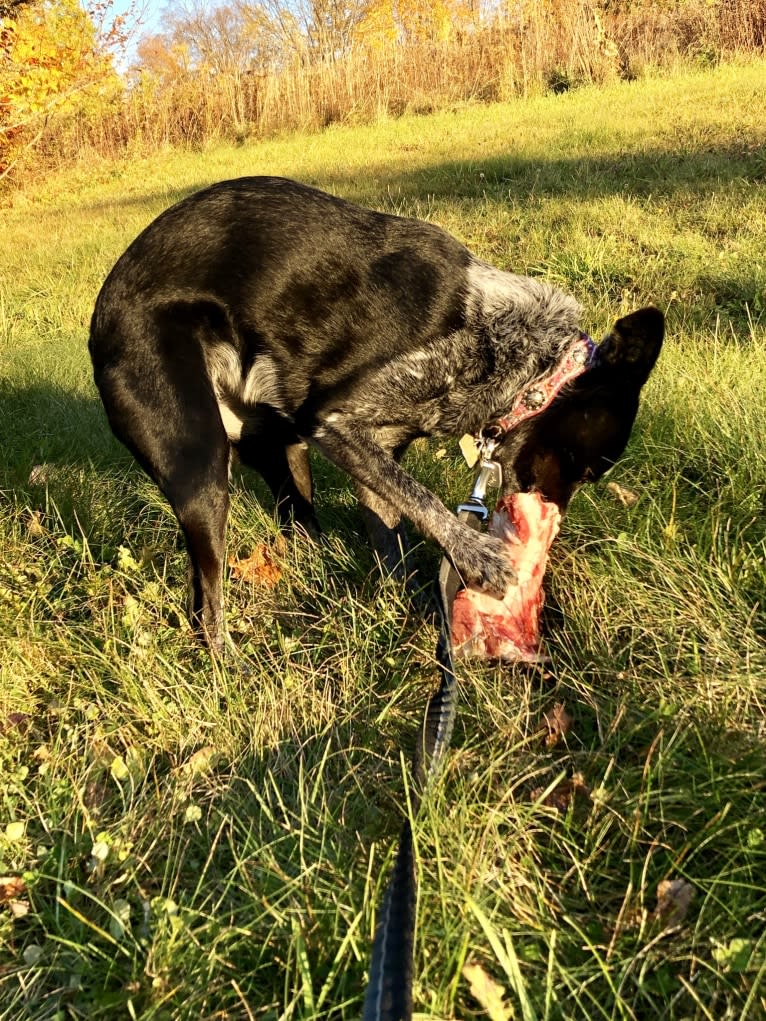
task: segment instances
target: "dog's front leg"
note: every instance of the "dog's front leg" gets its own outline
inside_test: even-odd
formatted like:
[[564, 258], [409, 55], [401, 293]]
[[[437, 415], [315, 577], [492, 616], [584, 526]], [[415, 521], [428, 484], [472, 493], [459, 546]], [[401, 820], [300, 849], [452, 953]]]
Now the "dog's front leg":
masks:
[[432, 492], [402, 469], [393, 457], [378, 445], [355, 419], [335, 412], [314, 429], [310, 438], [317, 448], [336, 465], [349, 473], [356, 482], [378, 496], [387, 506], [399, 509], [421, 533], [439, 544], [449, 556], [465, 582], [501, 598], [516, 578], [505, 552], [502, 540], [475, 531], [459, 521]]
[[407, 560], [408, 543], [406, 534], [401, 518], [401, 512], [364, 485], [355, 480], [355, 485], [361, 513], [374, 551], [384, 572], [396, 578], [402, 582], [406, 581], [409, 571]]

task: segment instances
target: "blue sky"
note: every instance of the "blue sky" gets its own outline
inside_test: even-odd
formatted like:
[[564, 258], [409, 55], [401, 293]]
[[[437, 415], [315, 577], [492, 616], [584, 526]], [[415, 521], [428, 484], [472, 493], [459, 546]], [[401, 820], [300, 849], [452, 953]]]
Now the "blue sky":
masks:
[[151, 34], [159, 30], [162, 13], [165, 7], [165, 3], [158, 3], [151, 0], [136, 0], [134, 6], [131, 0], [114, 0], [111, 15], [125, 14], [129, 13], [132, 5], [136, 14], [140, 12], [141, 24], [131, 42], [127, 56], [127, 64], [131, 62], [135, 54], [135, 49], [139, 38], [143, 35]]

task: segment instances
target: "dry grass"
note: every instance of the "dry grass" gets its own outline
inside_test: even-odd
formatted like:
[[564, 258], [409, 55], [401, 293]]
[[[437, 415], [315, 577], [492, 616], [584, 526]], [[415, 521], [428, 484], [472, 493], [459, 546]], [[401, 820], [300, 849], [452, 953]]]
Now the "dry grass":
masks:
[[760, 0], [638, 0], [629, 4], [572, 0], [527, 0], [445, 34], [374, 45], [369, 39], [355, 41], [331, 59], [310, 59], [302, 48], [284, 48], [274, 59], [248, 71], [206, 73], [195, 68], [158, 74], [142, 71], [119, 103], [113, 101], [94, 112], [77, 111], [66, 116], [51, 116], [43, 138], [16, 173], [30, 173], [37, 166], [66, 162], [91, 151], [104, 155], [156, 151], [165, 146], [199, 147], [217, 140], [242, 141], [249, 137], [267, 137], [291, 131], [316, 131], [335, 123], [367, 123], [408, 113], [427, 113], [468, 103], [485, 103], [671, 71], [682, 66], [708, 66], [724, 59], [761, 53], [766, 45], [766, 9]]

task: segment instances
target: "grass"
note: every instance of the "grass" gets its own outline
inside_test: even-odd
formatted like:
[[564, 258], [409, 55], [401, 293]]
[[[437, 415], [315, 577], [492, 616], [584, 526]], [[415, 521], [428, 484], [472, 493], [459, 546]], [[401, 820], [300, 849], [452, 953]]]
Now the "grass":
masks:
[[[764, 63], [507, 104], [192, 154], [164, 153], [138, 162], [85, 162], [7, 200], [0, 254], [0, 765], [0, 1019], [339, 1019], [359, 1016], [377, 905], [401, 819], [403, 758], [434, 680], [434, 632], [372, 567], [346, 478], [317, 462], [319, 513], [328, 535], [320, 548], [291, 544], [280, 555], [283, 579], [268, 591], [228, 581], [229, 623], [250, 671], [215, 669], [191, 641], [183, 610], [185, 557], [170, 510], [110, 434], [91, 382], [85, 344], [90, 309], [104, 275], [129, 240], [170, 201], [217, 178], [267, 172], [299, 177], [366, 204], [438, 221], [496, 265], [549, 277], [573, 291], [587, 309], [585, 326], [599, 336], [616, 314], [651, 300], [668, 312], [668, 339], [629, 447], [613, 478], [640, 498], [624, 508], [602, 484], [577, 496], [552, 555], [546, 629], [556, 675], [466, 666], [454, 748], [416, 827], [420, 895], [414, 1002], [424, 1018], [487, 1017], [461, 970], [470, 961], [505, 989], [502, 1016], [529, 1019], [754, 1019], [766, 1017], [766, 827], [764, 823], [766, 628], [766, 326]], [[232, 556], [276, 537], [259, 480], [235, 476], [229, 541]], [[408, 465], [453, 505], [471, 482], [452, 443], [414, 448]], [[665, 879], [687, 883], [694, 895], [684, 914], [658, 917], [658, 887]], [[567, 735], [548, 746], [543, 716], [561, 701], [574, 719]], [[423, 545], [417, 555], [433, 571], [437, 552]]]

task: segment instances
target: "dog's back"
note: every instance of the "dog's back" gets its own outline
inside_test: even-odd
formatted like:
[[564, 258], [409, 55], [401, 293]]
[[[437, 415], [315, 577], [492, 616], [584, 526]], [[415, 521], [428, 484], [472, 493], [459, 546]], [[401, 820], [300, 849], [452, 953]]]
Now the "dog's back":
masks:
[[186, 348], [193, 335], [208, 343], [231, 343], [244, 369], [259, 356], [268, 355], [285, 390], [284, 399], [292, 412], [306, 395], [310, 383], [332, 386], [377, 360], [386, 360], [460, 328], [464, 321], [465, 299], [461, 286], [471, 256], [462, 245], [435, 225], [365, 210], [302, 184], [277, 178], [246, 178], [217, 184], [186, 199], [159, 216], [128, 248], [108, 276], [95, 307], [91, 328], [90, 350], [97, 378], [109, 363], [135, 350], [135, 344], [125, 345], [120, 335], [141, 317], [183, 320], [199, 324], [178, 339]]

